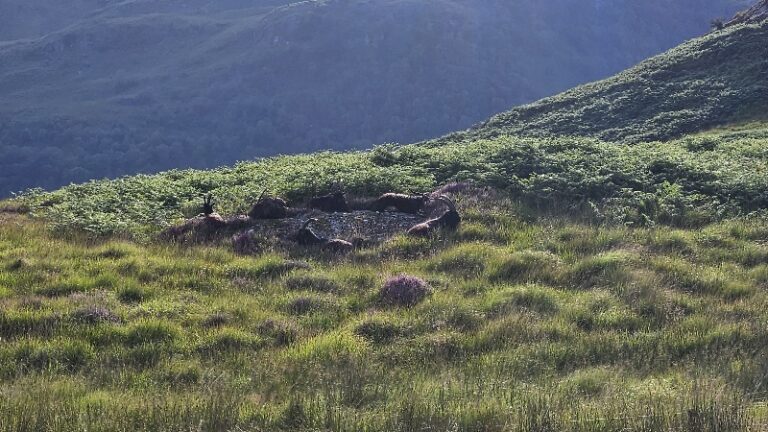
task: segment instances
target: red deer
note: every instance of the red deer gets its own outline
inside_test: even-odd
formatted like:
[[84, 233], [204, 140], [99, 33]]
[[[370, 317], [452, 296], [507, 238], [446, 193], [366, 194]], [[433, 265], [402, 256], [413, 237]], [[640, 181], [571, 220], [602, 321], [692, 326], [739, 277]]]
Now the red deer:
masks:
[[205, 216], [209, 216], [215, 212], [214, 208], [215, 204], [213, 201], [213, 198], [211, 194], [209, 194], [203, 197], [203, 213]]
[[414, 226], [408, 230], [407, 234], [411, 236], [419, 236], [423, 237], [428, 236], [437, 230], [443, 228], [453, 231], [457, 230], [461, 222], [461, 218], [454, 204], [450, 199], [443, 195], [436, 198], [444, 203], [448, 207], [447, 211], [437, 218], [433, 218]]
[[325, 212], [334, 212], [347, 213], [351, 211], [346, 199], [344, 192], [335, 192], [328, 195], [312, 198], [309, 202], [309, 208], [316, 209]]
[[321, 249], [337, 253], [349, 252], [354, 249], [354, 245], [347, 241], [339, 239], [329, 239], [318, 235], [310, 228], [310, 224], [319, 220], [310, 217], [301, 227], [295, 237], [295, 239], [300, 245], [307, 246], [320, 246]]
[[283, 219], [289, 216], [288, 205], [284, 200], [278, 197], [269, 196], [265, 196], [267, 190], [264, 190], [257, 201], [248, 213], [249, 217], [253, 219]]
[[390, 208], [394, 208], [398, 212], [413, 214], [421, 214], [430, 199], [430, 194], [426, 193], [419, 195], [412, 195], [393, 193], [385, 193], [373, 202], [371, 209], [375, 211], [382, 212]]

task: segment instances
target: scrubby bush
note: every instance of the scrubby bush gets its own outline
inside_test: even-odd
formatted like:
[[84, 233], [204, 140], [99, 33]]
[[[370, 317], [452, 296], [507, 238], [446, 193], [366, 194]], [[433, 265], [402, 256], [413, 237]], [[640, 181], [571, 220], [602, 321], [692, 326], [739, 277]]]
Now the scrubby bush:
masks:
[[295, 324], [288, 321], [268, 319], [258, 326], [258, 333], [264, 337], [272, 339], [277, 346], [283, 346], [288, 345], [299, 339], [299, 330]]
[[[607, 222], [638, 225], [669, 224], [693, 226], [766, 207], [768, 199], [766, 179], [758, 174], [766, 165], [766, 156], [761, 150], [764, 138], [758, 131], [741, 134], [714, 133], [697, 140], [707, 140], [706, 151], [686, 140], [625, 146], [588, 139], [568, 138], [546, 139], [499, 137], [462, 142], [446, 142], [439, 146], [407, 146], [377, 150], [373, 153], [321, 154], [275, 158], [209, 171], [170, 172], [148, 177], [134, 177], [69, 186], [53, 193], [33, 192], [26, 197], [36, 214], [44, 216], [63, 230], [82, 229], [96, 234], [127, 233], [139, 236], [158, 231], [180, 217], [175, 203], [179, 197], [193, 197], [208, 193], [227, 198], [220, 203], [222, 213], [236, 212], [259, 194], [265, 184], [275, 185], [273, 192], [296, 200], [331, 191], [338, 174], [344, 176], [348, 193], [370, 196], [389, 191], [429, 190], [458, 179], [471, 181], [479, 187], [492, 187], [508, 193], [517, 201], [552, 209], [590, 209]], [[749, 173], [743, 171], [743, 166], [755, 167]], [[56, 206], [42, 205], [56, 199]], [[371, 163], [372, 158], [386, 166]]]
[[388, 304], [404, 306], [412, 306], [422, 301], [431, 291], [430, 286], [423, 280], [417, 277], [402, 274], [388, 279], [381, 288], [379, 294], [382, 301]]
[[232, 319], [231, 315], [227, 313], [223, 312], [217, 312], [213, 314], [206, 317], [202, 323], [203, 327], [210, 328], [220, 327], [224, 325], [229, 323]]
[[316, 298], [312, 297], [298, 297], [293, 300], [288, 304], [287, 309], [290, 313], [297, 315], [304, 315], [319, 309], [322, 308], [322, 302]]

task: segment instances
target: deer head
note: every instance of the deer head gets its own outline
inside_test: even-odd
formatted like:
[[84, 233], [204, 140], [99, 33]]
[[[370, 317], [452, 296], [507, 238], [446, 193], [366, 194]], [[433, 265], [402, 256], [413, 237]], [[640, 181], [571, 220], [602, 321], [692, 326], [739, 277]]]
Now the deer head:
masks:
[[212, 215], [210, 214], [214, 213], [214, 209], [215, 203], [213, 202], [213, 198], [211, 194], [209, 194], [203, 197], [203, 213], [207, 216]]
[[454, 202], [445, 195], [441, 195], [436, 198], [439, 201], [443, 202], [449, 209], [449, 211], [456, 212], [457, 212], [457, 210]]

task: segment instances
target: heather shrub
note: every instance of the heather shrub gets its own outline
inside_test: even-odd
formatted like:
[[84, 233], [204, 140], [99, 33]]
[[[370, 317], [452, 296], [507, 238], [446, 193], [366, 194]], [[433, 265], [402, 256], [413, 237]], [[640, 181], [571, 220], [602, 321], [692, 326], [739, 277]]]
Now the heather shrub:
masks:
[[403, 306], [411, 306], [416, 304], [423, 300], [432, 290], [425, 281], [417, 277], [406, 275], [398, 275], [387, 280], [380, 290], [380, 296], [381, 300], [388, 304]]

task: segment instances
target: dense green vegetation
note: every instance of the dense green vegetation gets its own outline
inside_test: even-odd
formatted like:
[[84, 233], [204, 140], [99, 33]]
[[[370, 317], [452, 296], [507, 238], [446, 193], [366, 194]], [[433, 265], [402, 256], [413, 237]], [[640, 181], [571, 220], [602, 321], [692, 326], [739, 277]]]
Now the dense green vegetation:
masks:
[[655, 142], [629, 146], [586, 139], [543, 139], [504, 137], [494, 139], [426, 146], [380, 147], [370, 152], [330, 153], [272, 158], [209, 171], [172, 171], [152, 176], [138, 176], [73, 185], [52, 193], [29, 192], [20, 203], [52, 222], [59, 230], [82, 229], [97, 234], [119, 233], [133, 235], [150, 233], [199, 211], [202, 195], [212, 192], [224, 214], [244, 214], [265, 188], [298, 204], [311, 195], [328, 192], [340, 184], [352, 195], [374, 195], [388, 191], [427, 191], [452, 181], [469, 181], [507, 191], [517, 199], [538, 207], [588, 214], [605, 222], [639, 225], [658, 223], [693, 226], [768, 208], [768, 150], [765, 145], [768, 129], [759, 123], [739, 128], [715, 131], [669, 142]]
[[535, 0], [351, 0], [298, 2], [285, 7], [286, 0], [124, 0], [29, 1], [5, 0], [0, 3], [0, 39], [30, 36], [26, 39], [0, 43], [0, 197], [28, 187], [54, 187], [90, 179], [187, 167], [209, 168], [267, 155], [334, 149], [364, 148], [386, 142], [416, 142], [470, 126], [498, 112], [612, 74], [705, 31], [711, 18], [730, 15], [743, 4], [743, 0], [550, 0], [546, 2]]
[[[275, 244], [256, 256], [234, 256], [227, 242], [192, 246], [152, 242], [142, 245], [119, 239], [95, 240], [75, 234], [66, 235], [21, 215], [0, 214], [0, 429], [17, 431], [124, 430], [208, 431], [307, 430], [371, 431], [460, 430], [487, 431], [757, 431], [766, 426], [768, 315], [768, 226], [764, 218], [747, 218], [695, 229], [604, 227], [589, 221], [550, 217], [491, 192], [470, 191], [457, 197], [465, 222], [459, 231], [424, 240], [401, 237], [340, 257], [298, 247]], [[383, 302], [379, 291], [387, 278], [404, 273], [427, 281], [431, 294], [411, 307]]]
[[503, 134], [526, 135], [566, 135], [591, 136], [610, 141], [634, 142], [675, 138], [711, 127], [758, 119], [767, 119], [768, 113], [768, 20], [758, 24], [733, 26], [687, 43], [606, 80], [578, 87], [562, 94], [500, 114], [467, 133], [455, 134], [441, 140], [446, 141], [485, 138]]
[[[207, 171], [180, 170], [72, 185], [53, 192], [32, 190], [0, 205], [0, 431], [274, 431], [755, 432], [768, 429], [768, 123], [758, 115], [765, 106], [765, 24], [734, 26], [681, 47], [614, 78], [494, 118], [478, 129], [415, 145], [385, 145], [366, 151], [275, 157]], [[199, 224], [200, 233], [181, 239], [160, 231], [199, 213], [204, 194], [212, 194], [225, 217], [244, 213], [265, 189], [300, 206], [308, 197], [343, 187], [356, 203], [382, 192], [450, 190], [463, 220], [458, 230], [416, 239], [402, 234], [418, 217], [393, 214], [318, 215], [317, 229], [348, 239], [363, 237], [348, 254], [332, 254], [317, 247], [301, 247], [290, 237], [308, 214], [289, 221], [240, 221], [246, 225]], [[382, 240], [377, 220], [388, 218], [398, 227]], [[108, 9], [149, 7], [152, 2], [127, 1]], [[357, 221], [346, 231], [330, 223], [344, 217]], [[206, 27], [204, 20], [188, 16], [189, 22]]]

